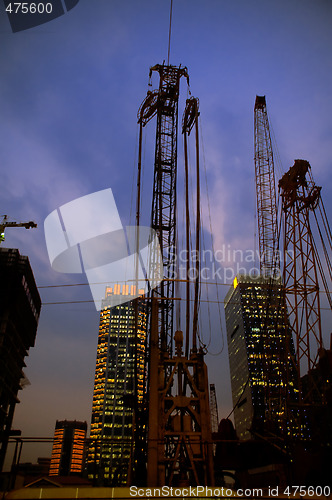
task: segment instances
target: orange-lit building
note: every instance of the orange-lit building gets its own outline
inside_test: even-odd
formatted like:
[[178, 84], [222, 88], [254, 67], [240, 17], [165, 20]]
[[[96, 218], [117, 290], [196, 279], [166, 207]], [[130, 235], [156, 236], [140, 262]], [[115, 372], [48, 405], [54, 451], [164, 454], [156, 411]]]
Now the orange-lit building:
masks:
[[[96, 484], [102, 486], [123, 486], [127, 484], [128, 472], [133, 454], [133, 430], [134, 406], [142, 404], [143, 398], [145, 348], [146, 334], [146, 315], [145, 301], [139, 298], [135, 301], [136, 291], [134, 286], [122, 285], [115, 285], [114, 288], [107, 288], [100, 319], [92, 412], [90, 442], [87, 455], [87, 463], [88, 477]], [[139, 290], [140, 298], [144, 290]], [[124, 296], [128, 299], [125, 303]]]
[[87, 423], [79, 421], [65, 421], [57, 421], [56, 423], [49, 475], [52, 476], [64, 476], [81, 474], [83, 472], [85, 443], [87, 430]]

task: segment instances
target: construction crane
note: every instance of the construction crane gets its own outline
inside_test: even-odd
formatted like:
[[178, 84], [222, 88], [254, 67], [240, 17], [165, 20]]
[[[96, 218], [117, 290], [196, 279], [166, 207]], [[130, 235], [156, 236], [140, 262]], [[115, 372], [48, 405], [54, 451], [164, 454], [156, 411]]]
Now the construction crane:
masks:
[[[281, 193], [284, 224], [284, 270], [283, 275], [290, 325], [296, 341], [296, 361], [299, 396], [298, 400], [299, 404], [322, 402], [320, 390], [312, 377], [314, 370], [317, 366], [320, 353], [323, 349], [319, 274], [323, 280], [326, 296], [332, 309], [331, 293], [326, 276], [332, 277], [332, 272], [330, 259], [331, 249], [331, 234], [325, 212], [322, 208], [321, 193], [321, 187], [315, 185], [311, 172], [311, 167], [308, 161], [297, 159], [292, 167], [284, 175], [279, 182], [279, 188]], [[311, 216], [318, 223], [316, 212], [320, 212], [323, 216], [323, 226], [327, 232], [329, 249], [324, 243], [325, 252], [327, 259], [326, 265], [322, 266], [314, 236], [314, 232], [311, 222]], [[304, 389], [302, 374], [308, 373], [309, 383]], [[322, 238], [322, 231], [320, 227], [318, 231]]]
[[[264, 382], [264, 412], [263, 433], [268, 437], [271, 423], [279, 429], [279, 434], [286, 436], [290, 426], [290, 415], [288, 409], [289, 390], [284, 382], [294, 376], [294, 370], [290, 353], [294, 351], [291, 333], [288, 327], [287, 313], [284, 288], [282, 284], [280, 267], [278, 227], [278, 209], [277, 202], [273, 151], [265, 96], [256, 96], [254, 111], [254, 154], [259, 245], [260, 272], [262, 285], [265, 289], [265, 301], [266, 307], [262, 308], [260, 313], [261, 327], [260, 341], [262, 354], [260, 361], [260, 368]], [[253, 426], [258, 425], [254, 421]]]
[[[167, 278], [155, 289], [150, 292], [149, 303], [149, 324], [148, 329], [149, 341], [147, 397], [148, 417], [147, 486], [157, 486], [178, 484], [187, 485], [213, 485], [214, 481], [207, 373], [203, 350], [196, 347], [199, 280], [195, 280], [194, 314], [191, 323], [187, 306], [186, 330], [185, 339], [181, 330], [174, 331], [174, 315], [176, 255], [177, 244], [176, 237], [176, 193], [177, 159], [178, 106], [180, 78], [185, 77], [189, 83], [187, 69], [163, 64], [154, 66], [150, 71], [150, 77], [154, 71], [159, 72], [159, 89], [148, 93], [139, 110], [138, 117], [140, 128], [137, 193], [138, 193], [136, 223], [140, 223], [140, 215], [142, 140], [143, 127], [156, 115], [157, 116], [151, 225], [158, 235]], [[198, 154], [198, 99], [187, 100], [182, 129], [186, 140], [194, 124], [196, 132], [196, 150]], [[196, 200], [199, 205], [199, 154], [196, 156]], [[200, 209], [196, 214], [196, 249], [199, 245]], [[186, 193], [189, 185], [188, 172], [186, 167]], [[188, 213], [189, 196], [187, 192], [186, 201], [186, 213]], [[187, 246], [188, 242], [189, 221], [187, 217]], [[189, 355], [189, 342], [192, 349]]]
[[256, 187], [259, 245], [260, 267], [261, 274], [265, 277], [276, 277], [280, 276], [280, 270], [279, 253], [277, 248], [278, 244], [278, 235], [277, 206], [275, 180], [274, 161], [268, 116], [265, 96], [256, 96], [254, 112], [255, 157], [254, 155]]
[[32, 221], [26, 222], [12, 222], [8, 221], [8, 216], [4, 215], [2, 221], [0, 225], [0, 244], [4, 241], [5, 237], [5, 229], [9, 227], [23, 227], [27, 229], [34, 228], [38, 227], [36, 223]]
[[[326, 366], [331, 352], [324, 350], [322, 329], [320, 285], [324, 286], [324, 296], [332, 310], [331, 284], [332, 278], [332, 265], [330, 257], [332, 250], [332, 234], [321, 197], [321, 188], [314, 183], [309, 162], [298, 159], [279, 182], [279, 191], [281, 198], [281, 209], [279, 213], [276, 193], [273, 152], [265, 96], [256, 96], [254, 112], [255, 144], [255, 165], [260, 265], [261, 276], [270, 292], [267, 308], [261, 314], [263, 355], [261, 359], [265, 391], [264, 398], [265, 417], [264, 438], [274, 437], [266, 426], [269, 419], [278, 423], [281, 448], [287, 453], [293, 462], [300, 442], [309, 443], [315, 435], [325, 453], [332, 439], [328, 423], [331, 419], [329, 406], [331, 387], [331, 369]], [[276, 318], [275, 331], [265, 331], [263, 319], [269, 315]], [[279, 391], [269, 383], [275, 372], [280, 378]], [[276, 359], [270, 359], [271, 345], [281, 355]], [[273, 299], [274, 290], [278, 290], [279, 304]], [[279, 244], [283, 254], [281, 267]], [[321, 248], [325, 263], [320, 259]]]
[[174, 300], [168, 300], [174, 298], [174, 280], [176, 256], [174, 250], [176, 246], [176, 189], [177, 167], [177, 137], [179, 88], [181, 76], [189, 79], [186, 68], [162, 65], [156, 65], [150, 69], [149, 79], [151, 80], [153, 71], [159, 72], [160, 78], [159, 89], [153, 92], [149, 91], [138, 112], [138, 121], [140, 125], [140, 135], [138, 169], [138, 181], [137, 226], [140, 221], [139, 211], [140, 203], [140, 177], [142, 146], [142, 128], [157, 114], [155, 155], [154, 162], [154, 177], [151, 216], [151, 226], [157, 233], [163, 259], [163, 264], [168, 280], [163, 281], [157, 289], [153, 291], [151, 295], [166, 298], [159, 310], [158, 319], [159, 317], [160, 345], [163, 350], [172, 353], [172, 345], [174, 314]]

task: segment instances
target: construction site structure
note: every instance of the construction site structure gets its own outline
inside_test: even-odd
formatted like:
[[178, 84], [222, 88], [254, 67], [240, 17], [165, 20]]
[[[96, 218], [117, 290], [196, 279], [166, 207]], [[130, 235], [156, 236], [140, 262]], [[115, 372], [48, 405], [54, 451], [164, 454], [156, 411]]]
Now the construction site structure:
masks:
[[11, 227], [23, 227], [27, 229], [34, 228], [38, 227], [36, 223], [32, 221], [26, 222], [16, 222], [12, 221], [12, 222], [8, 221], [8, 216], [4, 214], [2, 222], [0, 224], [0, 245], [5, 238], [5, 229]]
[[256, 96], [254, 111], [254, 121], [255, 153], [254, 158], [256, 186], [257, 209], [259, 244], [260, 271], [265, 278], [270, 277], [272, 278], [280, 276], [280, 262], [278, 248], [278, 234], [277, 205], [273, 151], [265, 96]]
[[289, 326], [295, 341], [295, 355], [293, 361], [297, 379], [297, 398], [290, 408], [298, 422], [300, 440], [291, 443], [291, 453], [295, 479], [300, 477], [301, 471], [311, 468], [316, 476], [321, 476], [326, 483], [330, 473], [327, 464], [331, 463], [332, 431], [332, 352], [324, 348], [321, 297], [323, 291], [325, 313], [330, 314], [332, 309], [331, 287], [332, 271], [330, 256], [332, 252], [332, 235], [321, 196], [321, 187], [315, 185], [308, 160], [296, 159], [294, 164], [283, 176], [279, 182], [282, 204], [284, 235], [284, 266], [283, 277], [288, 313]]
[[[263, 420], [260, 424], [261, 430], [266, 437], [272, 433], [268, 430], [272, 424], [280, 430], [278, 434], [285, 438], [290, 432], [295, 436], [298, 431], [288, 407], [290, 396], [296, 391], [294, 369], [291, 363], [295, 356], [291, 331], [288, 327], [287, 311], [285, 293], [281, 280], [278, 221], [278, 208], [276, 190], [274, 158], [265, 96], [256, 96], [254, 111], [254, 155], [259, 245], [260, 273], [261, 277], [264, 282], [264, 289], [260, 290], [256, 300], [261, 332], [259, 340], [260, 346], [260, 355], [259, 364], [261, 372], [260, 378], [265, 381], [260, 391], [263, 396], [263, 404], [264, 412], [260, 411]], [[263, 299], [265, 307], [260, 307]], [[291, 390], [289, 390], [287, 380], [291, 385]], [[254, 426], [258, 424], [253, 422]]]
[[[147, 444], [147, 486], [178, 485], [213, 485], [214, 481], [207, 372], [203, 350], [196, 345], [199, 288], [198, 277], [195, 281], [195, 303], [192, 321], [187, 310], [185, 339], [181, 330], [174, 331], [174, 315], [176, 252], [176, 221], [178, 105], [180, 80], [183, 76], [189, 81], [187, 69], [163, 64], [152, 67], [150, 71], [150, 78], [154, 71], [158, 72], [160, 80], [159, 89], [153, 92], [149, 91], [139, 111], [140, 134], [137, 190], [138, 194], [137, 209], [137, 226], [140, 220], [140, 187], [142, 148], [142, 128], [157, 114], [151, 225], [158, 235], [166, 278], [155, 290], [150, 291], [149, 306], [149, 325], [148, 330], [149, 342], [147, 364], [148, 371], [147, 392], [148, 425]], [[198, 99], [188, 99], [183, 120], [183, 132], [186, 138], [194, 124], [196, 131], [196, 233], [195, 238], [196, 246], [199, 250], [199, 237], [200, 219], [198, 125]], [[189, 195], [188, 197], [189, 181], [187, 172], [186, 177], [186, 213], [188, 214]], [[188, 246], [189, 221], [187, 217], [186, 237]]]
[[281, 193], [284, 223], [284, 271], [283, 275], [290, 326], [296, 342], [296, 359], [294, 363], [296, 367], [299, 391], [299, 402], [313, 402], [321, 397], [312, 385], [305, 395], [302, 389], [301, 377], [303, 373], [310, 373], [317, 365], [319, 354], [323, 347], [320, 305], [320, 292], [316, 248], [310, 221], [310, 213], [315, 210], [319, 203], [321, 188], [315, 185], [312, 176], [308, 177], [311, 168], [309, 162], [305, 160], [295, 160], [294, 164], [279, 182], [279, 188]]
[[12, 434], [11, 428], [16, 405], [19, 401], [18, 393], [26, 383], [26, 378], [23, 370], [26, 365], [25, 360], [30, 348], [34, 345], [41, 307], [41, 301], [28, 257], [20, 255], [18, 249], [0, 248], [0, 299], [1, 303], [0, 316], [0, 438], [0, 472], [2, 471], [9, 439]]
[[137, 226], [140, 221], [140, 182], [142, 158], [142, 128], [151, 120], [153, 116], [157, 115], [153, 190], [151, 214], [151, 226], [157, 233], [162, 254], [165, 277], [160, 286], [151, 293], [155, 296], [166, 299], [159, 308], [158, 316], [159, 320], [158, 325], [161, 349], [172, 353], [172, 345], [174, 314], [174, 301], [169, 299], [174, 298], [175, 283], [174, 283], [176, 255], [174, 250], [176, 249], [176, 197], [178, 106], [180, 79], [185, 76], [188, 80], [187, 68], [161, 65], [156, 65], [150, 69], [150, 81], [155, 70], [160, 76], [159, 90], [149, 91], [138, 112], [138, 120], [140, 128], [138, 171]]

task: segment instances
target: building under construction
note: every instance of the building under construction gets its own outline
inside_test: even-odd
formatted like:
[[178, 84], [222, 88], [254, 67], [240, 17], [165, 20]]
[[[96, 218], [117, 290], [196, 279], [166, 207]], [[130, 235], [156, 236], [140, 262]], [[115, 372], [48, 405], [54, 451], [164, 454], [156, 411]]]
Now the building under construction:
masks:
[[18, 249], [0, 248], [0, 385], [0, 472], [2, 469], [10, 436], [15, 407], [19, 401], [18, 393], [28, 382], [23, 371], [25, 364], [25, 358], [28, 354], [29, 349], [34, 346], [41, 305], [40, 298], [28, 258], [20, 255]]

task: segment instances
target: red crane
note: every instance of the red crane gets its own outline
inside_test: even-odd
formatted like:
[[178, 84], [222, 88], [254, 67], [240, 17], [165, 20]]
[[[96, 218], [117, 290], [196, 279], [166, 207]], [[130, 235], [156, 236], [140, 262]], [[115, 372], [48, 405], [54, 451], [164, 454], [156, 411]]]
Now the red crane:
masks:
[[[296, 363], [298, 375], [299, 402], [312, 402], [322, 397], [312, 379], [307, 389], [303, 389], [302, 374], [308, 373], [309, 378], [317, 366], [319, 354], [323, 347], [320, 296], [319, 274], [322, 275], [327, 297], [331, 305], [331, 293], [328, 288], [326, 276], [321, 265], [310, 217], [315, 217], [318, 222], [315, 212], [321, 210], [321, 187], [316, 186], [311, 175], [311, 168], [308, 161], [298, 159], [279, 182], [279, 188], [281, 193], [284, 223], [284, 270], [283, 275], [290, 325], [296, 341]], [[331, 273], [331, 264], [329, 259], [325, 268]], [[329, 227], [326, 218], [325, 227]]]

